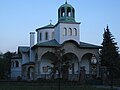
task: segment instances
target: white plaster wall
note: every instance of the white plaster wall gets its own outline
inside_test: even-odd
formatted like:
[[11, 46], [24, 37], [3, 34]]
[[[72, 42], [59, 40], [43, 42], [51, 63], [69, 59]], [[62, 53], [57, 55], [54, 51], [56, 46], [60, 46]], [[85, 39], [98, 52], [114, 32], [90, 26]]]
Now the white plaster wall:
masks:
[[21, 67], [18, 67], [16, 68], [11, 69], [11, 79], [17, 79], [18, 76], [21, 76], [22, 71], [21, 73]]
[[60, 40], [60, 24], [58, 24], [55, 28], [55, 39], [59, 44]]
[[32, 54], [31, 61], [34, 62], [35, 62], [35, 54], [36, 54], [34, 50], [31, 50]]
[[[21, 59], [12, 59], [11, 62], [14, 62], [14, 67], [11, 67], [11, 79], [17, 79], [18, 76], [21, 76], [22, 71], [21, 68]], [[15, 67], [15, 61], [18, 61], [19, 63], [19, 67]]]
[[[53, 39], [52, 36], [52, 32], [54, 32], [54, 28], [49, 28], [51, 29], [41, 29], [37, 31], [37, 43], [40, 43], [48, 41]], [[48, 32], [48, 40], [45, 40], [45, 33]], [[40, 42], [40, 33], [42, 33], [42, 40]]]
[[28, 63], [30, 58], [28, 55], [28, 53], [22, 53], [22, 64]]
[[[74, 24], [68, 23], [60, 23], [56, 26], [55, 31], [55, 38], [59, 43], [60, 44], [61, 44], [66, 41], [70, 40], [74, 40], [75, 41], [79, 44], [80, 40], [80, 35], [79, 24], [75, 24], [74, 22]], [[72, 33], [73, 33], [73, 29], [76, 28], [77, 30], [77, 36], [73, 35], [68, 35], [68, 31], [70, 27], [72, 29]], [[62, 33], [64, 33], [64, 27], [67, 28], [67, 35], [66, 36]]]

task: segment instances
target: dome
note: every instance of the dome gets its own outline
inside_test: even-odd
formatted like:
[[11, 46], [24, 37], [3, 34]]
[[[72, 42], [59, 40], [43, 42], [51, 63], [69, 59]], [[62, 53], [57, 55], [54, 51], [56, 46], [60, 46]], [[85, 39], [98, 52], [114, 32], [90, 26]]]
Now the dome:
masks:
[[69, 7], [73, 8], [72, 5], [71, 5], [66, 2], [65, 4], [61, 5], [59, 9], [62, 7]]
[[71, 6], [73, 5], [71, 5], [66, 2], [66, 3], [60, 6], [58, 10], [58, 22], [75, 22], [75, 11], [73, 7]]

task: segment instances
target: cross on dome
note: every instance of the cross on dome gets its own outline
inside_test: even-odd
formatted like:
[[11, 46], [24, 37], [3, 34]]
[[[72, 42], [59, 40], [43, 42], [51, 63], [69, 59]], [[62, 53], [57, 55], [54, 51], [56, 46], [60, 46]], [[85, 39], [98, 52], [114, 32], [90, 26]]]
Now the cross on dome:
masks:
[[50, 20], [50, 24], [52, 24], [52, 20]]

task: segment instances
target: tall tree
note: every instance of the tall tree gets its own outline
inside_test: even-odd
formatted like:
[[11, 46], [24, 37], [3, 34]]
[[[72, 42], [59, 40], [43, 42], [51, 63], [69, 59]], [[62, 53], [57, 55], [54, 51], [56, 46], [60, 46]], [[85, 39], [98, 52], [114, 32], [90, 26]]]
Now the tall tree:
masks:
[[12, 53], [8, 51], [9, 52], [7, 52], [3, 54], [3, 58], [0, 59], [0, 79], [6, 79], [10, 74], [10, 69], [11, 63], [11, 59], [13, 55], [14, 54], [16, 53]]
[[101, 51], [101, 62], [102, 66], [106, 66], [107, 68], [107, 70], [109, 73], [110, 78], [111, 82], [111, 87], [113, 82], [113, 77], [115, 77], [116, 76], [118, 72], [116, 71], [119, 71], [118, 62], [119, 62], [118, 57], [119, 56], [118, 51], [117, 43], [114, 41], [115, 39], [111, 33], [108, 27], [108, 24], [106, 29], [104, 29], [103, 40], [102, 44], [103, 46], [103, 47]]

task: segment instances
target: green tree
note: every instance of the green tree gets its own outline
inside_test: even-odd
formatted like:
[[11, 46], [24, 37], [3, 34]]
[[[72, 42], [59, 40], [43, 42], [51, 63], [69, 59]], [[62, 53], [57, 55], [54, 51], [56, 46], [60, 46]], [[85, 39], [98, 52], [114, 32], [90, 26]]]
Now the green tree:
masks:
[[11, 60], [12, 56], [16, 53], [12, 53], [8, 51], [9, 52], [7, 52], [3, 54], [3, 58], [0, 59], [0, 79], [4, 79], [8, 78], [10, 74]]
[[57, 73], [55, 72], [58, 71], [58, 75], [60, 79], [61, 78], [67, 80], [68, 78], [69, 71], [70, 65], [69, 60], [71, 59], [69, 57], [65, 56], [64, 57], [65, 50], [60, 48], [61, 47], [56, 47], [55, 50], [56, 60], [52, 62], [53, 66], [52, 70], [53, 76]]
[[118, 62], [119, 64], [118, 55], [119, 57], [117, 43], [114, 41], [115, 39], [111, 33], [108, 27], [108, 25], [106, 29], [104, 29], [103, 40], [102, 44], [103, 46], [103, 47], [101, 51], [101, 62], [102, 66], [106, 66], [107, 68], [108, 73], [109, 71], [109, 76], [111, 77], [109, 77], [111, 81], [111, 85], [113, 81], [112, 82], [113, 78], [113, 77], [117, 76], [117, 74], [119, 70]]

